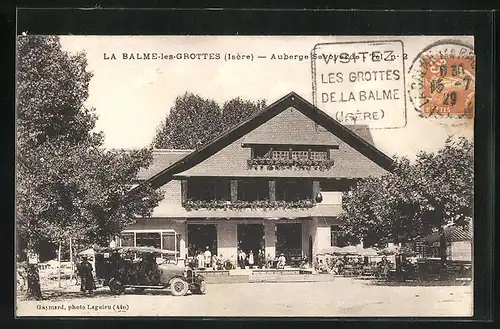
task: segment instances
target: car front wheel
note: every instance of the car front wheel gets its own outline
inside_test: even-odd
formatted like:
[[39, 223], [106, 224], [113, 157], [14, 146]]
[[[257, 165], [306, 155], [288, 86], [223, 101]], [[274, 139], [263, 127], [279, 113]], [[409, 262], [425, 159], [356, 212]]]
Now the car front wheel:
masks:
[[198, 283], [197, 288], [193, 293], [198, 294], [204, 294], [206, 290], [206, 281], [203, 279]]
[[182, 296], [186, 295], [187, 291], [188, 291], [189, 287], [188, 283], [184, 280], [180, 278], [173, 278], [170, 284], [170, 288], [172, 295], [177, 296]]
[[123, 293], [125, 290], [125, 289], [119, 280], [113, 279], [111, 279], [109, 283], [109, 286], [112, 293], [116, 295]]

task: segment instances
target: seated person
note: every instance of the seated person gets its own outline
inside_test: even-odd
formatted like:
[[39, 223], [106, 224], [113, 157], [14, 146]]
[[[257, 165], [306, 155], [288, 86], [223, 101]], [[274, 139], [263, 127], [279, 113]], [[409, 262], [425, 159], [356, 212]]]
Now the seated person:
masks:
[[321, 273], [328, 273], [328, 269], [326, 264], [322, 261], [324, 260], [319, 260], [318, 268], [318, 272]]
[[278, 261], [277, 268], [280, 269], [284, 269], [284, 268], [286, 264], [286, 259], [283, 253], [281, 253], [278, 259]]
[[211, 265], [213, 266], [211, 266], [213, 270], [217, 270], [218, 268], [217, 269], [218, 258], [216, 254], [214, 254], [211, 258]]
[[266, 268], [273, 268], [274, 262], [274, 260], [272, 256], [270, 255], [272, 254], [268, 254], [266, 258]]
[[215, 266], [216, 269], [219, 270], [223, 270], [223, 256], [222, 254], [218, 257], [216, 257]]

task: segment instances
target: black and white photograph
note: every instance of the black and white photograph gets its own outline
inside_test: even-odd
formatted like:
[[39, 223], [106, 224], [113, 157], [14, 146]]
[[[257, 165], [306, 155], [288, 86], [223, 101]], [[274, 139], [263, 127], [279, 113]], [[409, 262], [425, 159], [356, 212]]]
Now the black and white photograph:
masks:
[[473, 35], [244, 36], [198, 35], [129, 36], [123, 35], [40, 35], [20, 30], [16, 42], [16, 203], [15, 207], [16, 317], [166, 316], [170, 317], [473, 317], [474, 134], [476, 62]]

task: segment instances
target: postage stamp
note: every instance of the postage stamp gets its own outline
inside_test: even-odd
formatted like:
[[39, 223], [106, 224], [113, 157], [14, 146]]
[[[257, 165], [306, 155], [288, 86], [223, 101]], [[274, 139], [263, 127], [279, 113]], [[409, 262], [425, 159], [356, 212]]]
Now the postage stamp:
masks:
[[410, 68], [410, 79], [409, 96], [415, 109], [423, 117], [445, 117], [470, 119], [474, 118], [475, 100], [475, 56], [472, 47], [458, 42], [448, 41], [441, 41], [429, 46], [416, 56]]

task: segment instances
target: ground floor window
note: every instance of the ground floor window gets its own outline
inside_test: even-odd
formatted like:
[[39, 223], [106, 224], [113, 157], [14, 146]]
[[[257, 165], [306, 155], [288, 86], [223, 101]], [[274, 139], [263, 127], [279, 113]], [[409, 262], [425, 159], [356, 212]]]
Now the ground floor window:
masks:
[[212, 255], [217, 254], [217, 228], [215, 224], [188, 224], [188, 256], [193, 257], [206, 250], [206, 247], [208, 247]]
[[164, 250], [177, 251], [177, 256], [180, 256], [180, 245], [181, 235], [173, 231], [163, 232], [137, 232], [123, 232], [120, 236], [120, 247], [152, 247], [164, 249]]
[[342, 231], [339, 225], [332, 225], [331, 228], [331, 246], [341, 246], [340, 240], [340, 236], [342, 232]]
[[126, 232], [128, 233], [122, 233], [120, 237], [121, 241], [121, 246], [124, 247], [134, 247], [134, 233], [130, 233]]
[[136, 235], [136, 246], [139, 247], [148, 247], [161, 248], [161, 233], [145, 233], [137, 232]]

